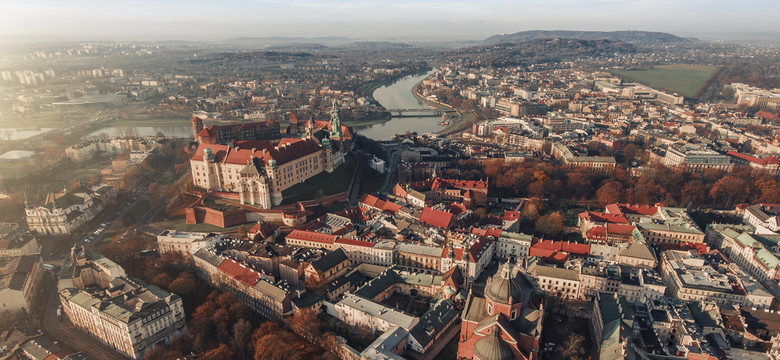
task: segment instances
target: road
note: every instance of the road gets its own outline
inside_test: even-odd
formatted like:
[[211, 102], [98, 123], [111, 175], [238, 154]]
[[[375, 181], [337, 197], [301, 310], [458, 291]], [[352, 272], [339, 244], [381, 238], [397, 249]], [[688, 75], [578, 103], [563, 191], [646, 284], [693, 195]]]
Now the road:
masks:
[[56, 291], [49, 291], [48, 300], [49, 306], [45, 307], [45, 312], [43, 322], [43, 329], [50, 337], [59, 341], [61, 345], [69, 348], [74, 351], [83, 351], [93, 358], [98, 359], [130, 359], [120, 353], [75, 327], [63, 313], [62, 321], [58, 320], [56, 313], [59, 303], [58, 295]]
[[387, 148], [387, 154], [388, 162], [386, 168], [387, 172], [384, 186], [380, 190], [380, 194], [387, 194], [391, 193], [393, 188], [397, 182], [398, 178], [398, 167], [400, 162], [401, 152], [402, 149], [400, 148]]

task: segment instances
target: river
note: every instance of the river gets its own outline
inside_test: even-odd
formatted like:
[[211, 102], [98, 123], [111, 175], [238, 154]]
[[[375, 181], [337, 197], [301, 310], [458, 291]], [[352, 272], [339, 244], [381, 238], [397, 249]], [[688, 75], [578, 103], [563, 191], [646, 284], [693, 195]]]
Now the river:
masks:
[[[355, 130], [360, 134], [375, 140], [390, 140], [395, 134], [407, 132], [417, 132], [418, 134], [429, 133], [435, 133], [443, 128], [438, 123], [442, 119], [439, 117], [404, 117], [402, 118], [393, 118], [386, 122], [379, 124], [371, 125], [364, 127], [355, 127]], [[375, 90], [373, 96], [379, 103], [387, 109], [425, 109], [430, 107], [423, 104], [416, 99], [412, 92], [415, 85], [433, 73], [433, 69], [429, 72], [422, 75], [411, 75], [402, 78], [390, 85], [381, 87]]]
[[[438, 123], [442, 119], [439, 117], [404, 117], [400, 118], [393, 118], [386, 122], [378, 124], [353, 128], [360, 134], [375, 140], [390, 140], [395, 134], [407, 132], [428, 133], [435, 133], [443, 128]], [[373, 96], [381, 105], [388, 109], [425, 109], [429, 107], [418, 101], [412, 93], [413, 87], [434, 72], [432, 70], [426, 74], [406, 76], [387, 86], [380, 87], [374, 91]], [[187, 138], [192, 138], [192, 129], [188, 121], [182, 121], [182, 126], [126, 126], [116, 125], [103, 127], [90, 133], [86, 137], [108, 137], [134, 135], [141, 136], [153, 136], [160, 133], [170, 137]]]

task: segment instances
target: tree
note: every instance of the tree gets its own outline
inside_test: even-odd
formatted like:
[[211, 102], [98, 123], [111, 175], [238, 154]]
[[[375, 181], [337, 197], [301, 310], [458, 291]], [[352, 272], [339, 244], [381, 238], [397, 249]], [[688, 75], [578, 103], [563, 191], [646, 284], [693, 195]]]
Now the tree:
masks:
[[630, 143], [625, 146], [622, 151], [624, 156], [627, 161], [636, 160], [638, 159], [640, 154], [642, 150], [636, 145], [632, 143]]
[[237, 232], [240, 239], [246, 239], [247, 237], [248, 230], [245, 224], [241, 224]]
[[294, 332], [311, 341], [318, 338], [321, 334], [319, 330], [319, 320], [315, 310], [311, 308], [307, 308], [297, 311], [289, 321], [289, 326]]
[[597, 190], [596, 194], [599, 201], [602, 205], [606, 205], [620, 202], [624, 199], [625, 195], [625, 191], [623, 183], [616, 181], [610, 181], [605, 184]]
[[521, 214], [521, 219], [531, 222], [535, 222], [539, 216], [539, 212], [536, 204], [531, 202], [527, 202], [523, 207]]
[[714, 183], [710, 191], [710, 196], [714, 199], [720, 200], [720, 204], [725, 208], [729, 208], [733, 207], [734, 203], [744, 201], [747, 197], [749, 189], [746, 187], [746, 183], [741, 179], [731, 176], [726, 176]]
[[554, 212], [554, 213], [542, 216], [536, 220], [535, 227], [536, 231], [543, 233], [546, 235], [551, 236], [559, 235], [563, 231], [562, 215], [558, 212]]
[[582, 335], [575, 333], [571, 333], [567, 339], [562, 345], [562, 355], [567, 359], [573, 360], [576, 359], [583, 359], [586, 354], [584, 346], [584, 338]]
[[251, 352], [252, 325], [247, 319], [239, 319], [233, 327], [233, 336], [231, 340], [231, 347], [233, 351], [241, 355], [245, 360]]
[[588, 175], [582, 172], [574, 172], [567, 174], [568, 180], [568, 189], [559, 189], [562, 191], [568, 190], [573, 192], [577, 197], [583, 197], [592, 194], [593, 190], [592, 184], [590, 179]]
[[215, 360], [232, 359], [236, 357], [236, 355], [228, 346], [224, 344], [220, 344], [217, 348], [209, 351], [199, 358], [205, 360]]

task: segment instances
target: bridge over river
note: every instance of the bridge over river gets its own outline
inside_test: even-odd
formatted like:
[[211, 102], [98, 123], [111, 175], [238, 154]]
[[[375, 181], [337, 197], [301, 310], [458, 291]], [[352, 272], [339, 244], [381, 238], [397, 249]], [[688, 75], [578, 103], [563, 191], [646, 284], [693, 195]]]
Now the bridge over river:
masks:
[[391, 116], [395, 118], [410, 117], [439, 117], [448, 112], [447, 111], [432, 109], [387, 109], [388, 112], [390, 112]]

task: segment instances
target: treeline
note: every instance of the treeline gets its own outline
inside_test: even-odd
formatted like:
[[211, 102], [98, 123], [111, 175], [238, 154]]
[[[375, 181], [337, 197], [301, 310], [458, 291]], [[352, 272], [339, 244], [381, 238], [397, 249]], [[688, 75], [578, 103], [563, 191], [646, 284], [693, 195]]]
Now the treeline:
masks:
[[730, 173], [713, 169], [687, 174], [678, 169], [670, 169], [660, 165], [650, 165], [637, 177], [631, 176], [625, 168], [619, 167], [609, 174], [602, 174], [570, 169], [564, 165], [532, 161], [520, 163], [507, 163], [502, 158], [481, 163], [474, 160], [464, 160], [460, 162], [461, 176], [467, 179], [489, 178], [491, 196], [506, 197], [528, 197], [547, 198], [550, 207], [563, 208], [573, 204], [581, 204], [597, 202], [602, 205], [618, 202], [626, 202], [640, 204], [652, 204], [660, 202], [667, 206], [690, 206], [708, 208], [731, 209], [738, 203], [780, 202], [780, 188], [777, 177], [765, 173], [755, 172], [750, 168], [738, 166]]
[[732, 100], [734, 93], [728, 89], [724, 89], [725, 86], [735, 82], [744, 83], [761, 88], [768, 89], [776, 88], [780, 87], [780, 59], [772, 57], [770, 58], [758, 59], [750, 61], [744, 61], [734, 62], [726, 64], [716, 71], [695, 94], [695, 98], [702, 101]]
[[[223, 359], [287, 360], [318, 359], [337, 360], [336, 356], [322, 347], [328, 344], [335, 344], [335, 337], [331, 335], [321, 336], [316, 314], [313, 310], [303, 311], [288, 320], [287, 325], [266, 320], [238, 301], [233, 294], [211, 289], [209, 285], [198, 278], [192, 269], [189, 260], [180, 255], [167, 254], [163, 257], [148, 258], [143, 264], [142, 276], [146, 281], [181, 297], [188, 320], [186, 332], [166, 345], [153, 348], [144, 357], [149, 360], [163, 360], [180, 358], [218, 360]], [[315, 345], [308, 342], [320, 339]], [[308, 341], [296, 333], [306, 336]]]

